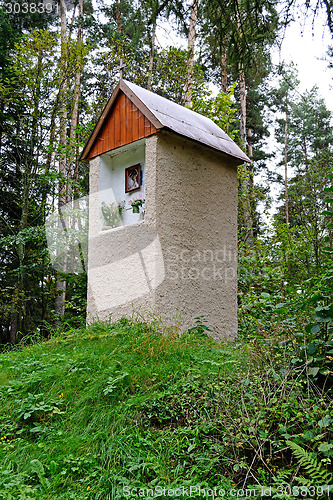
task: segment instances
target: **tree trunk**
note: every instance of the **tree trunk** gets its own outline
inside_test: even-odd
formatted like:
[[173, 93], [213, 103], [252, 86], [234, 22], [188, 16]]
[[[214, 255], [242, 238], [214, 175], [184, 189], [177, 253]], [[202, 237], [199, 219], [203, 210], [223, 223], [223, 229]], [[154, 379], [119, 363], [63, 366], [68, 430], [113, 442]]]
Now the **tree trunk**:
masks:
[[[119, 75], [120, 81], [123, 77], [123, 70], [124, 66], [123, 61], [123, 46], [121, 42], [120, 41], [118, 49], [119, 57]], [[121, 18], [121, 12], [120, 7], [119, 0], [117, 0], [116, 14], [117, 30], [120, 35], [122, 33]]]
[[227, 63], [227, 55], [225, 50], [223, 48], [221, 58], [221, 77], [222, 75], [221, 90], [225, 93], [227, 93], [228, 83]]
[[189, 107], [191, 107], [192, 99], [193, 81], [194, 71], [194, 54], [196, 34], [196, 27], [198, 12], [198, 0], [193, 0], [191, 8], [190, 21], [188, 39], [188, 44], [189, 58], [187, 72], [187, 80], [184, 100], [184, 104]]
[[285, 210], [286, 224], [289, 225], [289, 209], [288, 188], [288, 107], [287, 109], [288, 104], [286, 103], [285, 123], [284, 134], [284, 168], [285, 198]]
[[[59, 144], [60, 150], [59, 169], [59, 173], [62, 174], [62, 178], [59, 182], [58, 207], [59, 212], [61, 212], [62, 208], [66, 203], [70, 194], [70, 189], [68, 186], [68, 181], [67, 158], [66, 152], [67, 142], [67, 101], [66, 97], [67, 91], [67, 64], [68, 54], [67, 31], [66, 6], [65, 0], [60, 0], [61, 30], [61, 73], [60, 96], [60, 127]], [[66, 283], [65, 279], [60, 281], [57, 281], [56, 288], [57, 293], [55, 301], [55, 311], [57, 315], [64, 316], [65, 310], [66, 288]], [[63, 263], [63, 272], [66, 272], [66, 262]]]
[[18, 342], [17, 335], [17, 327], [18, 315], [17, 311], [13, 311], [11, 314], [10, 324], [9, 333], [9, 341], [14, 345]]
[[150, 56], [149, 60], [148, 79], [148, 87], [147, 85], [148, 90], [151, 90], [152, 86], [152, 80], [154, 61], [155, 46], [156, 34], [156, 27], [157, 23], [156, 18], [153, 23], [152, 31], [151, 44]]
[[78, 192], [78, 169], [79, 165], [78, 156], [77, 133], [76, 129], [78, 124], [79, 114], [79, 102], [81, 94], [81, 78], [83, 66], [82, 42], [83, 44], [82, 35], [82, 27], [83, 5], [83, 0], [79, 0], [79, 17], [77, 39], [77, 48], [76, 55], [77, 53], [73, 98], [73, 106], [71, 119], [70, 136], [71, 145], [70, 150], [70, 161], [71, 165], [69, 170], [73, 175], [75, 196]]
[[[249, 165], [245, 164], [243, 170], [241, 177], [241, 189], [242, 195], [241, 199], [243, 204], [242, 210], [243, 216], [243, 227], [245, 231], [245, 238], [250, 243], [253, 239], [253, 224], [251, 206], [251, 190], [251, 175]], [[247, 112], [246, 89], [245, 73], [242, 62], [239, 65], [239, 78], [240, 100], [240, 138], [244, 151], [247, 152], [247, 133], [246, 120]]]
[[252, 135], [252, 130], [253, 129], [249, 128], [247, 130], [247, 140], [248, 156], [251, 160], [253, 157], [253, 152]]
[[246, 88], [245, 73], [244, 68], [242, 62], [239, 65], [239, 81], [240, 103], [240, 140], [245, 152], [247, 152], [246, 123], [247, 104], [246, 99]]

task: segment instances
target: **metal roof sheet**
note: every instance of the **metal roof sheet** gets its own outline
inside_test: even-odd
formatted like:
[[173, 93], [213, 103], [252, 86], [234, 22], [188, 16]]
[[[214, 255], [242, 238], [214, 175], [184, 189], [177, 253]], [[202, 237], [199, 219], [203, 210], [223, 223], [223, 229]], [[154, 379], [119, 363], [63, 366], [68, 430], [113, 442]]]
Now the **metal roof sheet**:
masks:
[[89, 139], [82, 152], [81, 157], [82, 160], [87, 158], [90, 150], [98, 136], [102, 126], [113, 106], [120, 91], [123, 92], [157, 129], [161, 129], [166, 128], [180, 135], [201, 143], [226, 154], [243, 162], [251, 162], [247, 156], [223, 130], [210, 119], [178, 104], [125, 80], [120, 81], [103, 111]]
[[133, 93], [150, 111], [163, 126], [181, 135], [211, 147], [246, 162], [250, 162], [249, 158], [221, 128], [210, 119], [187, 108], [173, 102], [152, 92], [142, 88], [124, 79], [123, 82]]

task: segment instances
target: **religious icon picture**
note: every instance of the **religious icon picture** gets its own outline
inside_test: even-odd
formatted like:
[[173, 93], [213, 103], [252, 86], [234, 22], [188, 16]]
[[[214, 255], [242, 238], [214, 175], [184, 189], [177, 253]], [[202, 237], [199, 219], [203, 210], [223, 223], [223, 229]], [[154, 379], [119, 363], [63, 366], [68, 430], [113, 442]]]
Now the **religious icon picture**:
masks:
[[141, 166], [140, 164], [136, 164], [136, 165], [129, 167], [125, 169], [125, 193], [130, 192], [140, 188], [141, 180]]

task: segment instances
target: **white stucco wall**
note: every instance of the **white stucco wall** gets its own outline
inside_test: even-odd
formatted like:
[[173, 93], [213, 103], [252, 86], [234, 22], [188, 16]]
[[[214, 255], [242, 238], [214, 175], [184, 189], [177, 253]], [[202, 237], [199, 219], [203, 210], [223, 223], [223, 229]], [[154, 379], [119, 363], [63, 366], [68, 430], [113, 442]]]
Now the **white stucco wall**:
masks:
[[[145, 141], [140, 140], [128, 147], [120, 148], [110, 155], [105, 154], [90, 161], [89, 231], [88, 268], [88, 291], [87, 318], [88, 322], [97, 319], [116, 319], [125, 314], [131, 314], [133, 309], [145, 311], [152, 310], [154, 306], [152, 290], [159, 285], [164, 278], [164, 270], [162, 254], [157, 233], [155, 227], [151, 222], [150, 211], [145, 211], [149, 221], [142, 221], [139, 214], [134, 214], [129, 210], [122, 218], [122, 226], [104, 231], [102, 229], [101, 212], [100, 208], [102, 201], [108, 202], [126, 200], [133, 199], [139, 192], [145, 197]], [[125, 168], [139, 162], [143, 165], [143, 184], [140, 190], [125, 194], [124, 175]]]
[[[123, 315], [129, 315], [134, 311], [145, 312], [150, 311], [166, 318], [179, 315], [183, 329], [193, 326], [195, 317], [201, 315], [206, 318], [215, 338], [234, 337], [237, 331], [237, 179], [236, 162], [222, 154], [171, 133], [164, 131], [145, 139], [145, 188], [146, 210], [145, 220], [108, 231], [100, 231], [98, 208], [99, 202], [91, 196], [88, 277], [88, 321], [95, 318], [116, 320]], [[90, 164], [90, 193], [96, 193], [115, 178], [115, 193], [121, 194], [120, 177], [107, 170], [111, 166], [102, 158], [101, 169], [98, 157]], [[116, 172], [121, 158], [120, 154], [113, 163]]]
[[155, 199], [156, 227], [162, 248], [165, 270], [165, 280], [155, 291], [154, 303], [156, 309], [167, 315], [173, 315], [177, 309], [181, 315], [184, 328], [192, 327], [194, 318], [203, 315], [208, 321], [208, 325], [213, 331], [213, 336], [217, 338], [234, 337], [237, 332], [237, 205], [238, 183], [236, 163], [225, 156], [210, 149], [169, 133], [165, 132], [157, 136], [156, 147]]
[[[140, 194], [144, 199], [145, 195], [144, 178], [145, 180], [145, 140], [143, 139], [129, 145], [122, 147], [100, 156], [99, 194], [99, 203], [101, 207], [103, 201], [108, 203], [125, 201], [125, 210], [122, 215], [120, 225], [125, 225], [132, 224], [140, 220], [140, 215], [132, 212], [129, 201], [134, 199]], [[125, 168], [132, 166], [141, 163], [142, 177], [143, 182], [139, 189], [129, 193], [125, 193]], [[100, 210], [99, 219], [99, 228], [102, 229], [104, 224], [103, 217]]]

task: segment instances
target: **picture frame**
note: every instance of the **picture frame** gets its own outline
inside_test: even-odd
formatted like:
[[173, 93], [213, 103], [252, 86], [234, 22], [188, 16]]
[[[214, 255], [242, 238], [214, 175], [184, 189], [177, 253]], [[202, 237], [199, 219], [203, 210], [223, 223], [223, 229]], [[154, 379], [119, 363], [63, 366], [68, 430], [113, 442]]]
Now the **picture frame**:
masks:
[[136, 164], [125, 169], [125, 193], [128, 193], [136, 190], [140, 188], [141, 184], [141, 164]]

